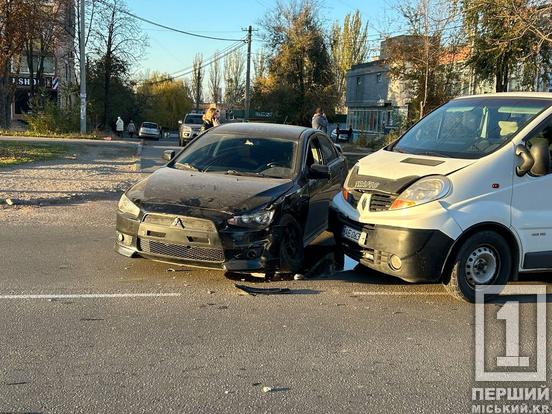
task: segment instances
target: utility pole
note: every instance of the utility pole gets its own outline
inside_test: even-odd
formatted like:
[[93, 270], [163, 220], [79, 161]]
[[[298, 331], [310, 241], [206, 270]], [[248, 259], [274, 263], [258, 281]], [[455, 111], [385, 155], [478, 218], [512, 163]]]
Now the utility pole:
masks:
[[250, 88], [251, 66], [251, 53], [252, 31], [252, 26], [249, 26], [247, 32], [247, 43], [248, 47], [247, 56], [246, 84], [245, 93], [245, 120], [248, 121], [250, 114]]
[[79, 35], [80, 57], [80, 134], [86, 134], [86, 122], [87, 114], [86, 107], [87, 103], [86, 80], [86, 67], [85, 44], [85, 0], [80, 0], [80, 16]]

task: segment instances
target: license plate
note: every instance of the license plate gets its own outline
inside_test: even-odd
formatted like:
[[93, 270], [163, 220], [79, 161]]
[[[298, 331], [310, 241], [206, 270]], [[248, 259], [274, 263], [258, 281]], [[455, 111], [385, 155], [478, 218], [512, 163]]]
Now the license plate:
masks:
[[365, 233], [358, 231], [347, 226], [344, 226], [342, 232], [342, 236], [345, 238], [358, 243], [362, 243], [365, 241], [366, 237]]

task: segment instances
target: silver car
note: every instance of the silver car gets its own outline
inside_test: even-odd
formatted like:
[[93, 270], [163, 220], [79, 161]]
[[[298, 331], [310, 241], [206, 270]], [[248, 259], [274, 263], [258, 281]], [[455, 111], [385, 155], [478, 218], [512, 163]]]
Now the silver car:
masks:
[[190, 113], [185, 116], [184, 120], [179, 122], [180, 123], [179, 134], [179, 142], [180, 146], [184, 146], [188, 144], [192, 139], [199, 135], [201, 127], [203, 123], [203, 113]]
[[139, 132], [138, 134], [139, 138], [150, 138], [154, 139], [159, 140], [161, 136], [161, 129], [158, 124], [151, 122], [143, 122], [140, 127]]

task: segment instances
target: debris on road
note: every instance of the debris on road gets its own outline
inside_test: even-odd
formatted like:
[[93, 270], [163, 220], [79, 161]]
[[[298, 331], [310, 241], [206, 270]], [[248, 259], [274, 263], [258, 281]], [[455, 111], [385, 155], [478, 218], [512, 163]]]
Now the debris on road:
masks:
[[5, 200], [5, 203], [10, 206], [14, 205], [14, 201], [11, 199], [9, 198]]
[[294, 275], [294, 280], [304, 280], [305, 278], [306, 277], [302, 274], [298, 274], [300, 273]]
[[261, 388], [263, 393], [267, 393], [273, 391], [274, 388], [269, 386], [265, 386]]
[[215, 292], [211, 290], [208, 290], [207, 293], [210, 294], [214, 294]]
[[245, 292], [250, 295], [255, 296], [258, 294], [270, 295], [275, 294], [288, 294], [292, 291], [288, 288], [260, 288], [248, 286], [246, 285], [234, 284], [235, 287]]

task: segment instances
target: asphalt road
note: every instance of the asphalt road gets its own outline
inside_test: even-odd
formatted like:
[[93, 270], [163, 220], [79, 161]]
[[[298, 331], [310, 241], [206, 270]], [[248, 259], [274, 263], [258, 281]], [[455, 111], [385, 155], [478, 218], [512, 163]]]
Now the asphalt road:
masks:
[[[491, 386], [474, 382], [474, 306], [449, 298], [441, 285], [410, 285], [358, 267], [348, 261], [344, 271], [332, 272], [331, 239], [323, 238], [307, 252], [310, 265], [319, 265], [308, 280], [282, 280], [268, 283], [249, 280], [236, 282], [259, 287], [285, 287], [292, 290], [288, 295], [244, 296], [223, 272], [188, 269], [139, 259], [129, 259], [113, 253], [115, 201], [104, 200], [66, 207], [58, 206], [0, 211], [0, 412], [71, 413], [75, 412], [276, 413], [415, 413], [471, 413], [472, 387]], [[530, 321], [535, 304], [523, 303], [521, 321]], [[487, 312], [499, 310], [498, 304], [489, 304]], [[501, 347], [501, 335], [489, 335]], [[552, 280], [549, 276], [541, 276], [538, 281]]]

